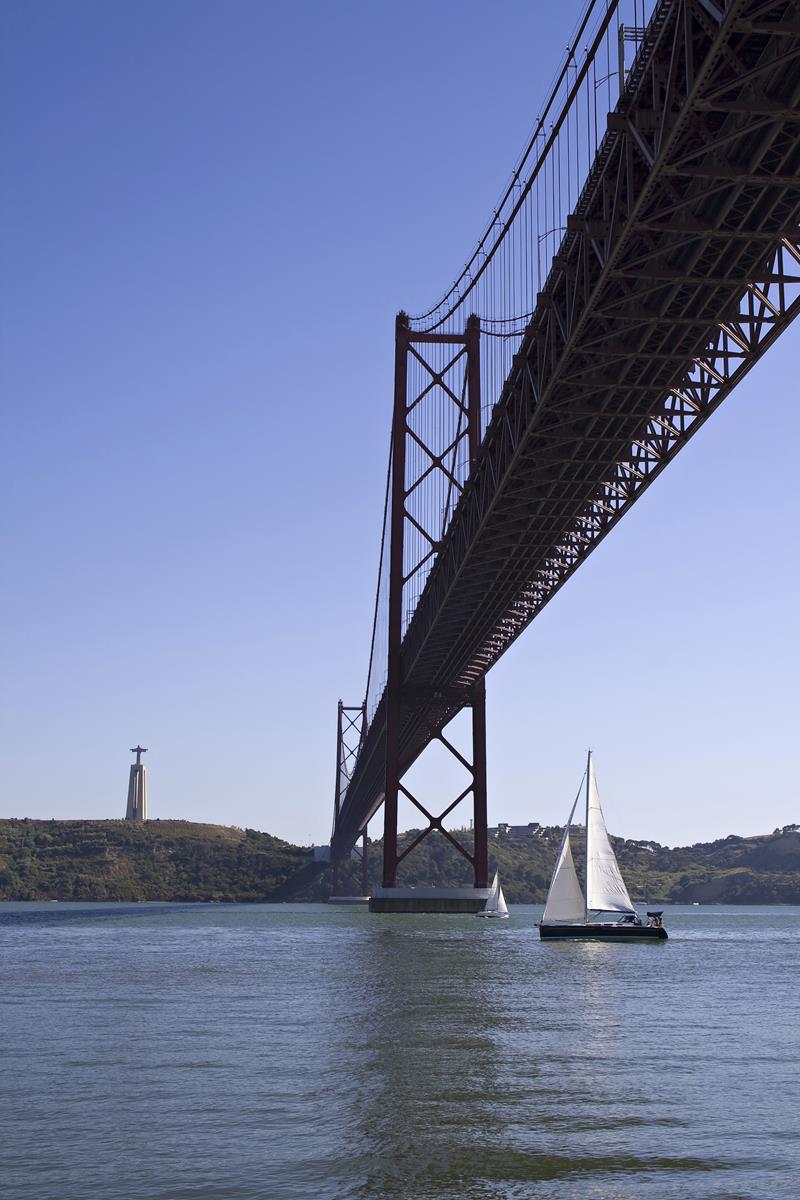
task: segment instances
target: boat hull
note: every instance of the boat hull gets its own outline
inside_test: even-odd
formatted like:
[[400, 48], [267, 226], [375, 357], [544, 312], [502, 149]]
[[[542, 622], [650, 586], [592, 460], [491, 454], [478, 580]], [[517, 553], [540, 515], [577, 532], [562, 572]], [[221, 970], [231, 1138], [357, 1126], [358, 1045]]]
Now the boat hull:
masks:
[[668, 938], [667, 930], [662, 926], [622, 924], [583, 923], [567, 924], [549, 924], [539, 923], [540, 940], [571, 940], [621, 942], [662, 941]]

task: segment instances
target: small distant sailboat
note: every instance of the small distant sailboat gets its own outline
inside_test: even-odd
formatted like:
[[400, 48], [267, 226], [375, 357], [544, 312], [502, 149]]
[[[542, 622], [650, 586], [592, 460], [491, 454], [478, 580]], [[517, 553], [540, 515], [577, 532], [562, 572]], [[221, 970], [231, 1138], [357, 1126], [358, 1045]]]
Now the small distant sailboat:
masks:
[[663, 912], [647, 912], [648, 924], [643, 924], [631, 901], [608, 836], [599, 799], [591, 751], [589, 751], [586, 772], [586, 851], [585, 892], [581, 887], [573, 861], [570, 843], [570, 829], [580, 793], [576, 797], [566, 824], [539, 930], [541, 939], [618, 941], [663, 940], [668, 936], [661, 920]]
[[484, 910], [480, 911], [475, 915], [485, 918], [509, 918], [509, 913], [502, 889], [499, 882], [499, 873], [496, 872], [487, 898]]

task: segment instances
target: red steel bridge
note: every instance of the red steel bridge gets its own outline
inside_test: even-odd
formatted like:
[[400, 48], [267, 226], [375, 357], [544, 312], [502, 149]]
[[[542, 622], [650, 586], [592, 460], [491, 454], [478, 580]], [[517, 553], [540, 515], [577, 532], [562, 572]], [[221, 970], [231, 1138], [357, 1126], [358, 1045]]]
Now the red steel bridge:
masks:
[[[384, 809], [383, 886], [394, 887], [399, 862], [414, 846], [397, 849], [397, 797], [404, 794], [426, 819], [420, 839], [439, 829], [471, 863], [476, 888], [487, 884], [485, 674], [800, 312], [800, 0], [588, 0], [530, 140], [471, 258], [438, 303], [418, 316], [397, 316], [392, 437], [368, 678], [364, 701], [339, 707], [332, 859], [339, 872], [381, 805]], [[469, 769], [469, 787], [440, 811], [430, 811], [403, 782], [406, 771], [436, 738]], [[465, 707], [472, 711], [472, 756], [468, 759], [447, 739], [446, 724]], [[464, 845], [443, 823], [458, 803], [472, 799], [474, 844]]]

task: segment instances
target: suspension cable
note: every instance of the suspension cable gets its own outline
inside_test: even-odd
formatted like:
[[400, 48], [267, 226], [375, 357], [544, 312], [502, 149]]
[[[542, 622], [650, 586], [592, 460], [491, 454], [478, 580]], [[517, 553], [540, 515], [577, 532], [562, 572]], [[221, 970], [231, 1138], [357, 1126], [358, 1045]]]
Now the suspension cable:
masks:
[[379, 613], [381, 584], [382, 580], [390, 489], [392, 453], [392, 439], [390, 435], [389, 452], [386, 479], [382, 529], [379, 556], [379, 568], [375, 599], [370, 649], [365, 697], [365, 714], [367, 711], [375, 650], [375, 640]]
[[[522, 185], [521, 178], [522, 172], [540, 134], [544, 135], [546, 118], [555, 101], [559, 89], [573, 62], [576, 49], [595, 9], [602, 0], [591, 0], [567, 54], [566, 60], [558, 75], [542, 114], [538, 119], [534, 132], [505, 192], [473, 254], [454, 283], [437, 304], [426, 312], [410, 319], [417, 326], [437, 314], [457, 292], [456, 297], [445, 313], [425, 330], [429, 332], [440, 328], [457, 310], [471, 293], [487, 269], [510, 229], [555, 141], [581, 83], [588, 74], [596, 51], [602, 43], [612, 18], [616, 12], [620, 0], [606, 0], [606, 8], [591, 46], [587, 48], [583, 66], [578, 69], [557, 118], [552, 122], [536, 164], [528, 179]], [[494, 229], [500, 222], [500, 213], [519, 184], [520, 193], [488, 252], [484, 249]], [[460, 285], [468, 276], [470, 282], [462, 294], [459, 290]], [[473, 274], [472, 269], [481, 254], [484, 258]]]

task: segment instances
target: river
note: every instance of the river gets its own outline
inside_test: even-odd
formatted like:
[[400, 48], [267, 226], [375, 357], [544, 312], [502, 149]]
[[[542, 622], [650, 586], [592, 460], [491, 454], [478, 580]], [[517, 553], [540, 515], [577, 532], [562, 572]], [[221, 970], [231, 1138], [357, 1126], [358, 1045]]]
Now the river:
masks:
[[665, 912], [671, 940], [657, 945], [540, 944], [535, 926], [541, 908], [517, 905], [507, 923], [452, 916], [381, 916], [323, 905], [39, 904], [0, 904], [0, 1047], [0, 1192], [5, 1200], [408, 1200], [684, 1200], [796, 1197], [800, 1160], [800, 907], [674, 907]]

